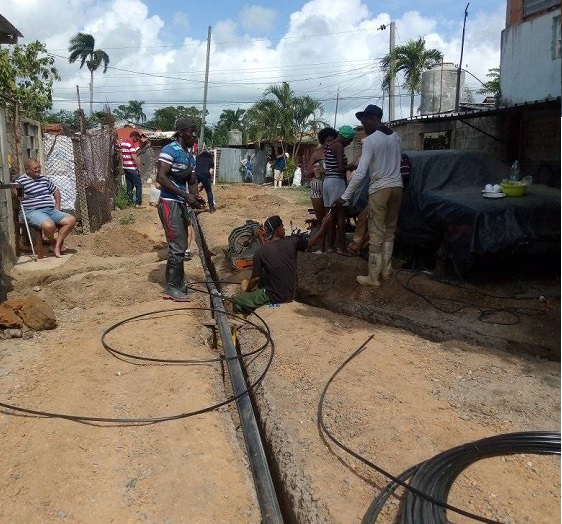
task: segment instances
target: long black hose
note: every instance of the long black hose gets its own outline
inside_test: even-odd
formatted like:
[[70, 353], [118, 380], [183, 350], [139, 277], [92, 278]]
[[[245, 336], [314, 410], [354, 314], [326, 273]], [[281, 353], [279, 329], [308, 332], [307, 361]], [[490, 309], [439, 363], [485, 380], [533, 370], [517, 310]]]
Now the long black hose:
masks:
[[[200, 409], [176, 414], [157, 417], [125, 418], [101, 417], [78, 415], [32, 409], [6, 403], [0, 401], [0, 407], [19, 413], [36, 416], [54, 418], [59, 418], [84, 423], [101, 423], [127, 425], [150, 424], [175, 420], [191, 417], [212, 411], [230, 403], [238, 400], [255, 388], [263, 381], [272, 363], [274, 355], [274, 349], [269, 327], [263, 318], [254, 313], [263, 325], [261, 327], [248, 319], [239, 319], [263, 334], [267, 342], [257, 350], [237, 357], [242, 358], [264, 350], [269, 345], [271, 349], [270, 354], [262, 372], [246, 389], [219, 402]], [[218, 359], [198, 360], [182, 360], [160, 359], [129, 354], [113, 349], [105, 340], [106, 335], [125, 323], [152, 315], [177, 311], [194, 310], [214, 311], [214, 308], [194, 307], [178, 307], [180, 308], [164, 309], [145, 313], [128, 318], [114, 324], [105, 330], [102, 336], [103, 345], [110, 354], [126, 357], [134, 360], [156, 362], [163, 364], [187, 364], [212, 362], [219, 360], [226, 360], [226, 356]]]
[[322, 392], [318, 406], [318, 423], [324, 435], [340, 448], [361, 462], [390, 479], [391, 483], [384, 488], [369, 509], [363, 519], [364, 524], [375, 522], [381, 510], [388, 498], [399, 485], [409, 490], [403, 512], [403, 523], [408, 524], [441, 524], [447, 522], [445, 510], [449, 510], [474, 520], [488, 524], [503, 524], [498, 521], [469, 512], [446, 502], [449, 491], [458, 474], [471, 464], [482, 458], [501, 455], [519, 453], [560, 454], [561, 446], [560, 433], [541, 432], [532, 432], [501, 435], [462, 445], [438, 455], [434, 458], [414, 466], [397, 476], [393, 475], [345, 445], [330, 432], [324, 421], [324, 402], [330, 385], [347, 364], [363, 351], [374, 336], [373, 334], [339, 366], [327, 382]]

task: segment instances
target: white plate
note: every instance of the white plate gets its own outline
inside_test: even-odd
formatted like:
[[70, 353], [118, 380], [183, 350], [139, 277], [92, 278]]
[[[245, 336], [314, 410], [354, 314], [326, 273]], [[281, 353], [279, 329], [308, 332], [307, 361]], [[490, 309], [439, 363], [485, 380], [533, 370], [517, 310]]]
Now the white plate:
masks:
[[502, 198], [506, 196], [504, 193], [500, 192], [484, 192], [483, 195], [483, 197], [488, 198], [494, 198], [492, 199]]

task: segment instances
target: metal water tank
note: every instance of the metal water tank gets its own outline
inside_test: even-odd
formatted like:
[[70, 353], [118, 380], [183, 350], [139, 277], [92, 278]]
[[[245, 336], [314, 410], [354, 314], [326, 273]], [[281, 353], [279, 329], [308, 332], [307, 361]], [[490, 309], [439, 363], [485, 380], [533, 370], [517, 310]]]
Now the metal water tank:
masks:
[[233, 129], [228, 132], [228, 145], [231, 146], [237, 146], [242, 145], [242, 131], [235, 129]]
[[[457, 78], [457, 69], [453, 63], [444, 63], [422, 73], [421, 97], [420, 112], [423, 115], [451, 111], [455, 109], [456, 90]], [[460, 92], [462, 96], [465, 80], [465, 72], [461, 71]]]

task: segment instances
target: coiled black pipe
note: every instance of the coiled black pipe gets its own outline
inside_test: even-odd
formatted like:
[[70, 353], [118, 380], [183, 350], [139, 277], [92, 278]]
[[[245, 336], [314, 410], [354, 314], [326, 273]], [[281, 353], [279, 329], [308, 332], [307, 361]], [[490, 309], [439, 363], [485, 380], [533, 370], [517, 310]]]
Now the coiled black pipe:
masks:
[[[451, 486], [456, 478], [466, 467], [480, 459], [500, 455], [522, 453], [561, 454], [561, 433], [545, 432], [529, 432], [500, 435], [463, 445], [444, 452], [429, 460], [412, 467], [398, 476], [393, 475], [353, 450], [336, 438], [326, 425], [324, 418], [324, 403], [329, 387], [338, 374], [357, 356], [362, 352], [373, 337], [373, 334], [341, 364], [332, 375], [323, 389], [318, 406], [318, 422], [322, 434], [343, 450], [358, 460], [391, 480], [371, 505], [362, 521], [363, 524], [374, 523], [386, 501], [399, 485], [409, 490], [401, 521], [405, 524], [443, 524], [447, 522], [445, 509], [487, 524], [503, 524], [495, 520], [472, 513], [447, 503], [447, 497]], [[413, 479], [408, 483], [409, 478]]]
[[[455, 480], [462, 471], [472, 464], [482, 459], [503, 455], [527, 453], [536, 454], [561, 454], [561, 433], [543, 432], [521, 432], [497, 435], [459, 446], [446, 451], [436, 456], [420, 465], [410, 479], [410, 487], [414, 488], [437, 500], [446, 501], [450, 490]], [[445, 508], [432, 503], [426, 498], [417, 496], [410, 490], [407, 495], [402, 514], [402, 523], [407, 524], [417, 524], [421, 522], [431, 524], [444, 524], [448, 522]]]

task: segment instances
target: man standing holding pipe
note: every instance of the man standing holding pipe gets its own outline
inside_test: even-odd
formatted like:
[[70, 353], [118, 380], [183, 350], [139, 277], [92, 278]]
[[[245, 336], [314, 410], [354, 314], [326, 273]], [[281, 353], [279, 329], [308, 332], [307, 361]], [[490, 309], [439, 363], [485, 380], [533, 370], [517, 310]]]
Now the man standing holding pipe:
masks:
[[[158, 204], [158, 213], [163, 226], [168, 244], [168, 258], [166, 268], [166, 286], [162, 298], [180, 302], [185, 302], [190, 300], [187, 294], [187, 286], [184, 276], [184, 259], [187, 246], [187, 231], [190, 220], [188, 207], [199, 209], [205, 206], [205, 201], [198, 195], [195, 174], [194, 170], [196, 163], [192, 150], [197, 135], [194, 119], [187, 117], [182, 117], [175, 122], [176, 140], [163, 147], [159, 156], [157, 171], [157, 181], [161, 187], [160, 198]], [[188, 184], [193, 194], [187, 193]]]

